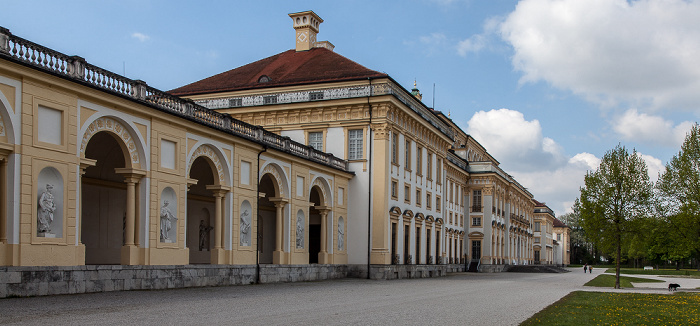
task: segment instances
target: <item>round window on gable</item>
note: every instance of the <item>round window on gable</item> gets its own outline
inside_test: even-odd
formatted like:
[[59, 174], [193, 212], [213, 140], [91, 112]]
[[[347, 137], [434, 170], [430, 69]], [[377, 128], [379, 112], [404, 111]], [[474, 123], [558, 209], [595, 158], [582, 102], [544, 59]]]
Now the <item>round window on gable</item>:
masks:
[[263, 75], [259, 77], [258, 82], [259, 83], [266, 83], [270, 81], [270, 79], [267, 75]]

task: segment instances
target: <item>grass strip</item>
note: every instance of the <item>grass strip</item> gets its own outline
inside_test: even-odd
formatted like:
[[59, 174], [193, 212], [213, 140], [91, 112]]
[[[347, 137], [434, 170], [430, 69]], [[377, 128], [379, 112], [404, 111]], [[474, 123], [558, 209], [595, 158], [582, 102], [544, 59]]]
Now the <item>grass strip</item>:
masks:
[[[621, 267], [620, 274], [647, 275], [652, 275], [675, 276], [689, 276], [695, 278], [700, 278], [700, 271], [694, 270], [680, 270], [670, 269], [648, 270], [629, 268], [628, 270], [627, 268], [623, 269]], [[608, 273], [615, 273], [615, 268], [610, 268], [605, 271]]]
[[[584, 284], [584, 286], [603, 287], [614, 287], [615, 283], [615, 275], [602, 274]], [[641, 283], [663, 283], [666, 281], [654, 279], [640, 278], [634, 277], [620, 276], [620, 286], [624, 288], [633, 288], [632, 282]]]
[[524, 321], [521, 325], [676, 325], [700, 325], [700, 294], [694, 293], [656, 294], [624, 293], [611, 293], [576, 291], [571, 293]]

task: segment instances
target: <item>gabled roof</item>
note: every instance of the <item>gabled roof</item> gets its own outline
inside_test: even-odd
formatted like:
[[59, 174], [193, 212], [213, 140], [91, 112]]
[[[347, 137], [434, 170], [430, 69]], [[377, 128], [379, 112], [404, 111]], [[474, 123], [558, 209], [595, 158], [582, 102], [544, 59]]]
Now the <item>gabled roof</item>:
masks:
[[[317, 83], [346, 81], [373, 78], [388, 77], [388, 75], [367, 68], [332, 51], [324, 48], [314, 48], [307, 51], [298, 52], [293, 49], [204, 79], [169, 91], [173, 95], [181, 96], [212, 93], [250, 89], [298, 85]], [[260, 82], [262, 76], [267, 76], [268, 81]]]

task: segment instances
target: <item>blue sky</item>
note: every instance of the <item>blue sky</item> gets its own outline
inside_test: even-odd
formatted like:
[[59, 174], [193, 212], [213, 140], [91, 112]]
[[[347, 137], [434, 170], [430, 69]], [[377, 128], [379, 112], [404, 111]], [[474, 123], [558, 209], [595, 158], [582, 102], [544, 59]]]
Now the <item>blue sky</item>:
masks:
[[678, 151], [684, 135], [700, 117], [700, 5], [699, 1], [663, 0], [628, 1], [622, 0], [513, 0], [295, 1], [22, 1], [4, 2], [0, 17], [0, 24], [14, 34], [69, 55], [79, 55], [92, 63], [166, 91], [295, 47], [294, 34], [289, 13], [313, 9], [323, 20], [318, 39], [333, 42], [336, 52], [371, 69], [387, 73], [409, 90], [415, 79], [427, 105], [451, 114], [452, 119], [480, 142], [500, 161], [502, 167], [559, 215], [569, 211], [587, 170], [595, 169], [601, 156], [619, 143], [640, 152], [646, 160], [653, 180], [669, 159]]

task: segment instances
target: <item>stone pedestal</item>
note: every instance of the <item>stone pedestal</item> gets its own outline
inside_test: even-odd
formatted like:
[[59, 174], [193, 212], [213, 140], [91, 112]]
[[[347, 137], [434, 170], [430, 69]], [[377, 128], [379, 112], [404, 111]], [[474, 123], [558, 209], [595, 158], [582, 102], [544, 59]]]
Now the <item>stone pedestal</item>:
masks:
[[41, 232], [37, 234], [37, 237], [52, 238], [56, 238], [56, 235], [52, 233], [48, 232]]

